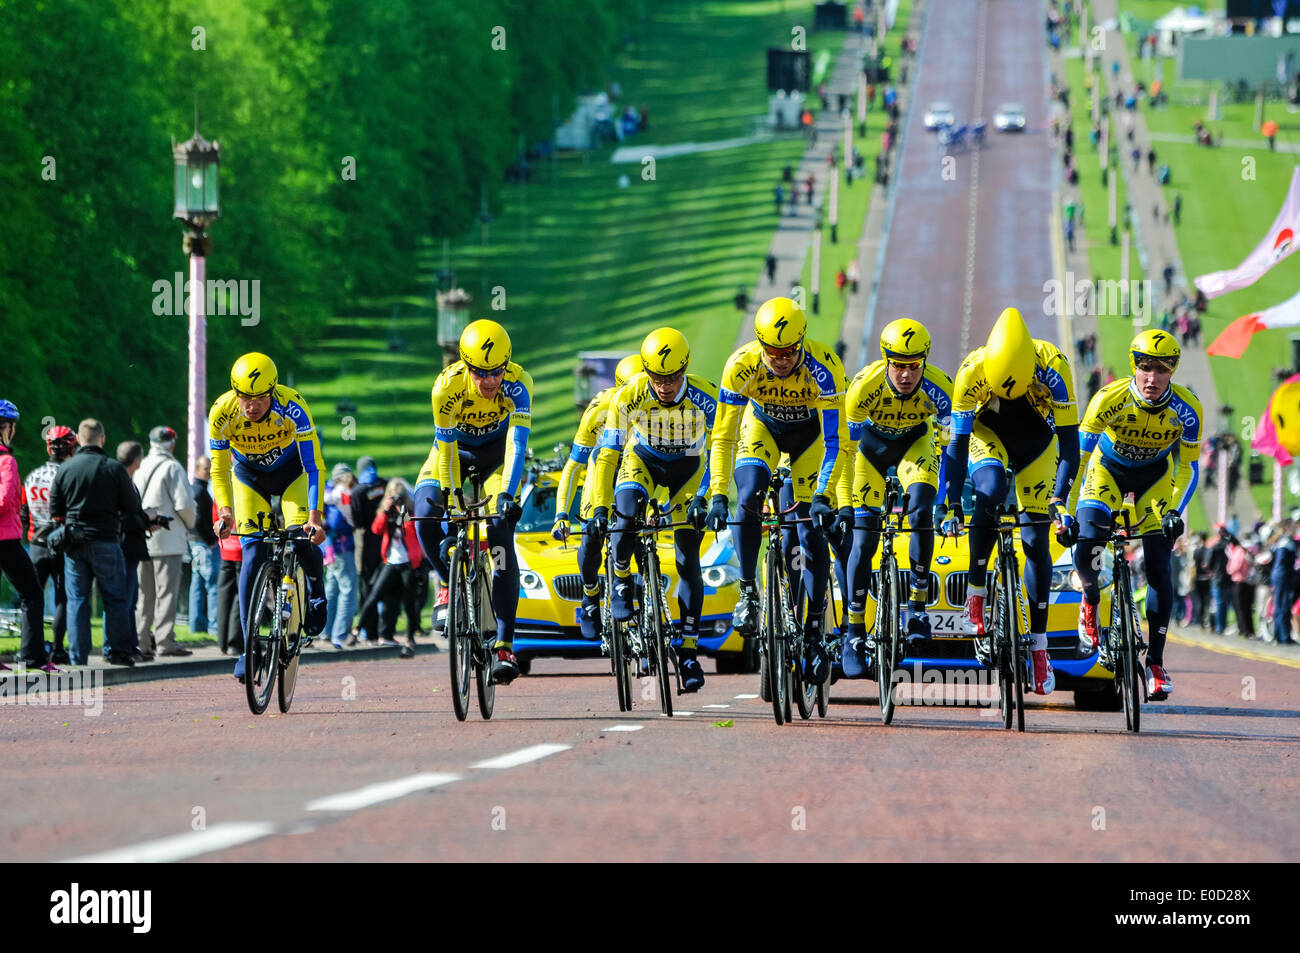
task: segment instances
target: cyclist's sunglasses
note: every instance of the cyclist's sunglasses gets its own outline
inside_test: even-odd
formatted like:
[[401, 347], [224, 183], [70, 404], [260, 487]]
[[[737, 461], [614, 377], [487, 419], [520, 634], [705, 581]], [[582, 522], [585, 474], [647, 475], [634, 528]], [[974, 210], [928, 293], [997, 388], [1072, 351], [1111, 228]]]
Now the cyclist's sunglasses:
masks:
[[1152, 358], [1141, 358], [1134, 363], [1138, 370], [1149, 373], [1156, 372], [1163, 372], [1172, 373], [1176, 365], [1171, 364]]
[[502, 366], [498, 368], [487, 370], [470, 367], [470, 371], [473, 376], [483, 379], [498, 379], [503, 377], [506, 371], [506, 367]]
[[249, 399], [258, 399], [270, 396], [271, 391], [267, 391], [257, 394], [246, 393], [237, 389], [233, 389], [238, 398]]
[[685, 371], [683, 370], [671, 375], [662, 375], [647, 371], [647, 375], [651, 382], [662, 386], [679, 384], [683, 378]]
[[922, 366], [922, 361], [903, 361], [890, 359], [889, 365], [900, 370], [912, 371], [919, 370]]
[[763, 344], [764, 350], [768, 356], [776, 359], [796, 357], [801, 347], [800, 343], [789, 347], [781, 348], [775, 347]]

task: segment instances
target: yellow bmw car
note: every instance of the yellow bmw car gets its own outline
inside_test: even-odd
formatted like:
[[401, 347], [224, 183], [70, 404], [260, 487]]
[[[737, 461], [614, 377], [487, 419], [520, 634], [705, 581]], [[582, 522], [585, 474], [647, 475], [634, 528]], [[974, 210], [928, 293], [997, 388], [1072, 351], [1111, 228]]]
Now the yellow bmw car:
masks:
[[[525, 672], [534, 657], [600, 658], [601, 642], [584, 640], [579, 632], [577, 615], [582, 593], [576, 535], [565, 542], [558, 542], [549, 535], [555, 520], [556, 496], [562, 459], [531, 467], [529, 483], [521, 490], [523, 512], [515, 531], [515, 544], [520, 567], [520, 586], [514, 650]], [[739, 570], [729, 532], [718, 534], [706, 533], [701, 548], [705, 599], [700, 621], [699, 650], [715, 658], [720, 673], [758, 671], [756, 641], [744, 639], [732, 630], [731, 617], [737, 601]], [[659, 545], [661, 566], [668, 578], [667, 590], [674, 593], [677, 583], [672, 533], [664, 533]], [[572, 508], [576, 517], [578, 493]], [[677, 608], [675, 597], [669, 607]]]

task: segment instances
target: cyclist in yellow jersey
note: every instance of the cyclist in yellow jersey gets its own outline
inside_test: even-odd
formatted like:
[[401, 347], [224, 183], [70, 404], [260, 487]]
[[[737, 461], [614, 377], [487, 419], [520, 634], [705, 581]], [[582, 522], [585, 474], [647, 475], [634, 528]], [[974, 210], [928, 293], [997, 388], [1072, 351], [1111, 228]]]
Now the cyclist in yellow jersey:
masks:
[[1021, 544], [1026, 557], [1025, 588], [1029, 609], [1035, 694], [1049, 694], [1056, 684], [1047, 651], [1046, 630], [1051, 579], [1050, 545], [1043, 518], [1047, 516], [1065, 533], [1072, 523], [1066, 504], [1078, 465], [1078, 418], [1068, 360], [1055, 344], [1032, 338], [1020, 313], [1015, 308], [1004, 309], [985, 344], [968, 355], [958, 370], [954, 386], [952, 434], [944, 458], [946, 497], [951, 513], [944, 523], [945, 535], [959, 536], [963, 527], [961, 496], [969, 465], [975, 500], [969, 544], [970, 562], [965, 628], [976, 638], [976, 657], [987, 660], [989, 647], [984, 622], [987, 563], [996, 540], [995, 510], [1008, 496], [1008, 468], [1015, 470]]
[[[640, 354], [624, 357], [616, 367], [614, 386], [600, 391], [592, 398], [583, 414], [572, 444], [570, 455], [561, 473], [556, 496], [556, 520], [552, 530], [553, 538], [562, 541], [570, 536], [569, 514], [575, 489], [575, 479], [580, 468], [585, 466], [587, 470], [580, 503], [580, 517], [589, 521], [594, 509], [596, 457], [593, 452], [605, 430], [610, 406], [624, 384], [642, 370]], [[602, 547], [593, 530], [584, 525], [577, 553], [583, 585], [583, 595], [579, 615], [580, 633], [584, 639], [597, 640], [602, 636], [599, 606], [599, 575]]]
[[703, 607], [704, 589], [699, 553], [706, 509], [703, 493], [708, 481], [709, 448], [717, 405], [717, 387], [702, 377], [687, 374], [690, 347], [684, 336], [673, 328], [659, 328], [645, 338], [640, 353], [644, 373], [634, 376], [621, 388], [611, 404], [597, 456], [593, 515], [589, 524], [598, 541], [607, 530], [611, 502], [621, 515], [612, 533], [615, 577], [610, 598], [614, 618], [621, 622], [631, 619], [633, 588], [631, 562], [636, 542], [632, 517], [640, 513], [659, 488], [667, 489], [670, 506], [686, 505], [686, 526], [674, 530], [681, 638], [678, 654], [684, 691], [695, 692], [704, 685], [704, 674], [697, 657], [699, 617]]
[[522, 481], [531, 416], [532, 377], [511, 359], [511, 338], [499, 323], [480, 319], [467, 325], [459, 341], [460, 359], [441, 371], [431, 391], [436, 441], [417, 478], [414, 505], [420, 543], [445, 584], [450, 576], [442, 546], [449, 529], [439, 518], [458, 505], [464, 476], [471, 472], [484, 478], [484, 494], [496, 497], [489, 511], [502, 518], [488, 521], [487, 541], [501, 559], [494, 559], [492, 600], [498, 631], [491, 677], [494, 684], [508, 684], [521, 672], [512, 650], [519, 591], [519, 566], [514, 544], [514, 526], [522, 512], [516, 498]]
[[[295, 541], [295, 551], [308, 583], [308, 606], [304, 621], [304, 632], [313, 636], [323, 630], [327, 616], [323, 556], [318, 546], [325, 539], [321, 479], [323, 464], [318, 435], [306, 402], [296, 390], [278, 384], [278, 372], [272, 359], [255, 351], [238, 358], [231, 371], [231, 389], [215, 401], [209, 414], [209, 443], [211, 458], [211, 491], [219, 513], [214, 529], [223, 540], [235, 531], [248, 535], [258, 530], [257, 513], [272, 511], [271, 498], [279, 495], [286, 527], [303, 526], [309, 539]], [[268, 545], [245, 535], [240, 540], [243, 556], [238, 587], [240, 617], [247, 632], [248, 602], [255, 574], [268, 556]], [[243, 680], [245, 659], [242, 655], [236, 662], [235, 677]]]
[[849, 437], [857, 445], [853, 468], [844, 467], [839, 498], [852, 501], [854, 516], [853, 546], [849, 561], [848, 634], [842, 655], [843, 673], [848, 678], [865, 677], [872, 645], [866, 638], [865, 610], [867, 587], [882, 526], [885, 475], [894, 467], [905, 494], [905, 510], [911, 529], [907, 648], [931, 636], [930, 620], [925, 610], [929, 589], [929, 573], [934, 544], [933, 509], [941, 477], [941, 452], [936, 446], [934, 421], [951, 422], [953, 381], [944, 371], [928, 363], [931, 341], [929, 331], [918, 321], [900, 318], [885, 326], [880, 337], [881, 358], [855, 375], [845, 400]]
[[[755, 314], [755, 340], [734, 352], [725, 364], [720, 392], [720, 409], [711, 458], [709, 528], [718, 531], [727, 524], [729, 500], [726, 492], [734, 474], [738, 497], [735, 535], [740, 563], [740, 602], [732, 621], [738, 630], [752, 635], [758, 623], [757, 564], [762, 535], [759, 512], [775, 466], [783, 453], [789, 454], [798, 515], [812, 520], [799, 525], [800, 548], [808, 555], [803, 584], [810, 597], [805, 622], [806, 650], [804, 663], [808, 680], [819, 685], [829, 676], [829, 663], [823, 642], [822, 624], [830, 566], [826, 534], [837, 520], [830, 498], [847, 459], [847, 434], [842, 413], [845, 384], [844, 368], [832, 349], [806, 337], [807, 319], [801, 308], [790, 298], [778, 297], [765, 302]], [[844, 507], [843, 523], [851, 524], [851, 511]]]
[[1125, 494], [1133, 492], [1141, 522], [1132, 528], [1142, 539], [1148, 589], [1146, 612], [1149, 630], [1147, 658], [1148, 694], [1157, 701], [1172, 693], [1172, 683], [1163, 665], [1163, 652], [1174, 596], [1171, 568], [1171, 547], [1184, 528], [1182, 517], [1197, 486], [1203, 410], [1193, 391], [1170, 381], [1180, 358], [1180, 346], [1171, 334], [1151, 329], [1136, 336], [1130, 345], [1131, 378], [1114, 381], [1094, 394], [1081, 426], [1081, 486], [1076, 486], [1079, 537], [1075, 552], [1075, 566], [1083, 586], [1079, 631], [1103, 652], [1102, 665], [1111, 665], [1100, 640], [1098, 619], [1100, 555], [1108, 540], [1113, 512], [1122, 508]]

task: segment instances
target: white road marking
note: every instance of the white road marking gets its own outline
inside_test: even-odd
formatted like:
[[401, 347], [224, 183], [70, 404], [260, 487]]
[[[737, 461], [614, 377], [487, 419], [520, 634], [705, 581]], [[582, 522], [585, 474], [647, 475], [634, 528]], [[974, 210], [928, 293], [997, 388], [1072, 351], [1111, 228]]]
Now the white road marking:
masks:
[[423, 773], [390, 781], [373, 784], [357, 790], [314, 800], [306, 805], [307, 811], [351, 811], [459, 780], [461, 775], [442, 773]]
[[709, 704], [700, 706], [705, 709], [725, 709], [731, 707], [729, 704]]
[[751, 699], [755, 699], [761, 697], [756, 693], [754, 694], [741, 694], [734, 697], [737, 699], [742, 699], [746, 700]]
[[644, 726], [640, 725], [622, 724], [605, 727], [602, 731], [611, 732], [631, 732], [641, 730]]
[[69, 859], [68, 863], [168, 863], [235, 846], [267, 836], [274, 832], [276, 825], [266, 822], [219, 823], [206, 830], [195, 831], [101, 853]]
[[696, 712], [690, 711], [684, 711], [680, 710], [674, 712], [674, 715], [683, 717], [692, 716]]
[[560, 744], [539, 744], [522, 749], [518, 751], [476, 763], [472, 767], [476, 769], [505, 769], [528, 763], [570, 749], [572, 745]]

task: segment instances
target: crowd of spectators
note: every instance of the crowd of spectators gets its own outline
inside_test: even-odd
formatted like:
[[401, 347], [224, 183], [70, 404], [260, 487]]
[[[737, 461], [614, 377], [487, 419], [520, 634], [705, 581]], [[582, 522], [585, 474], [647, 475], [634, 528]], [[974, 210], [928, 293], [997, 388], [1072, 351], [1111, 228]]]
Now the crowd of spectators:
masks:
[[[14, 664], [51, 671], [88, 664], [92, 653], [92, 588], [97, 586], [103, 614], [102, 656], [109, 664], [126, 666], [193, 653], [176, 639], [177, 621], [187, 622], [191, 635], [213, 634], [221, 652], [234, 656], [244, 651], [237, 596], [242, 551], [237, 537], [219, 541], [213, 529], [217, 511], [209, 486], [210, 460], [200, 457], [190, 478], [175, 456], [176, 431], [163, 425], [150, 431], [148, 453], [139, 441], [123, 441], [109, 457], [105, 427], [95, 419], [83, 420], [76, 431], [57, 425], [46, 429], [47, 461], [30, 469], [25, 481], [10, 449], [18, 423], [17, 408], [0, 400], [0, 570], [16, 590], [22, 637]], [[324, 489], [327, 537], [323, 544], [329, 617], [324, 634], [333, 650], [373, 644], [395, 645], [398, 615], [406, 614], [406, 638], [401, 655], [411, 657], [429, 593], [429, 573], [411, 522], [410, 486], [403, 480], [380, 478], [373, 458], [361, 457], [356, 468], [337, 463]], [[46, 588], [53, 590], [52, 642], [46, 642]]]

